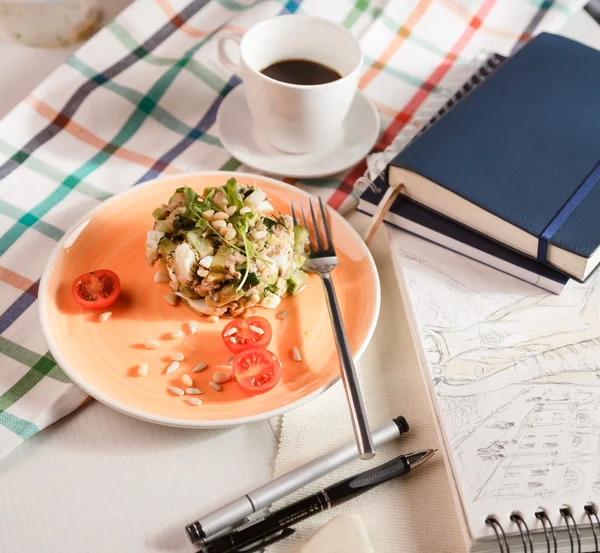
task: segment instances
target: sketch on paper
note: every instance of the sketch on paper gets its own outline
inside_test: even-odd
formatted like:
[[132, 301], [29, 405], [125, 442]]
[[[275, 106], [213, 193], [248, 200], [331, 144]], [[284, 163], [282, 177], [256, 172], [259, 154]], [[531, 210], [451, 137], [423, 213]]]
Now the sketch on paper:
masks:
[[394, 251], [400, 261], [444, 429], [460, 479], [462, 489], [472, 503], [535, 498], [541, 503], [590, 490], [600, 493], [600, 276], [596, 272], [585, 284], [571, 283], [561, 295], [557, 296], [417, 238], [398, 232], [393, 240]]

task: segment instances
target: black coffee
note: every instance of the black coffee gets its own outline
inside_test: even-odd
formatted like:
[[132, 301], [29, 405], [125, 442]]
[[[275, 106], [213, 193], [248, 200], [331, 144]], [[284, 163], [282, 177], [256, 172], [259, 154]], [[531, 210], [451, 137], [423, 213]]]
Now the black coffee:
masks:
[[261, 73], [275, 80], [296, 85], [316, 85], [328, 83], [343, 78], [338, 72], [326, 66], [316, 62], [300, 59], [290, 59], [277, 62], [262, 70]]

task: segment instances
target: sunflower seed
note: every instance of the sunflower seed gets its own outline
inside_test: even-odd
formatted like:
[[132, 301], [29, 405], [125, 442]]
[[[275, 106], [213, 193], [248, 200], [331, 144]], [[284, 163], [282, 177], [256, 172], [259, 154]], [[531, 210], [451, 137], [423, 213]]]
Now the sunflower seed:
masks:
[[230, 336], [234, 334], [238, 331], [237, 327], [232, 327], [226, 331], [223, 335], [227, 337], [228, 336]]
[[148, 365], [147, 363], [143, 363], [141, 364], [140, 364], [137, 370], [138, 377], [139, 376], [146, 376], [148, 371]]
[[108, 311], [99, 315], [99, 318], [100, 322], [104, 322], [108, 320], [112, 315], [112, 312]]
[[169, 390], [174, 394], [178, 396], [180, 396], [184, 395], [184, 391], [181, 389], [177, 387], [170, 387]]
[[188, 374], [184, 374], [181, 378], [182, 383], [186, 386], [189, 387], [193, 385], [193, 381], [192, 379]]
[[183, 353], [177, 352], [175, 352], [170, 355], [170, 359], [173, 361], [181, 361], [185, 359], [185, 357]]
[[259, 327], [253, 325], [249, 325], [248, 328], [254, 332], [260, 335], [262, 335], [264, 334], [264, 330]]
[[302, 361], [303, 358], [301, 353], [297, 346], [296, 345], [293, 349], [293, 356], [294, 360], [298, 362]]
[[201, 400], [198, 398], [187, 398], [187, 402], [191, 405], [194, 406], [198, 406], [202, 404], [202, 400]]
[[203, 393], [200, 389], [191, 387], [187, 387], [185, 391], [187, 395], [199, 395]]
[[219, 316], [215, 315], [210, 315], [207, 320], [211, 323], [215, 323], [219, 321]]
[[177, 305], [178, 301], [178, 297], [173, 294], [168, 294], [164, 296], [165, 301], [170, 305], [174, 306]]
[[231, 378], [231, 373], [226, 371], [218, 371], [213, 374], [213, 381], [218, 384], [226, 382], [230, 380]]
[[217, 383], [212, 381], [208, 383], [214, 390], [219, 392], [222, 391], [222, 387]]
[[285, 319], [286, 318], [288, 314], [287, 310], [284, 310], [277, 314], [277, 318], [281, 320]]
[[166, 374], [169, 374], [173, 372], [179, 368], [179, 362], [175, 361], [171, 363], [170, 364], [166, 370]]
[[199, 372], [205, 369], [206, 369], [207, 365], [205, 362], [202, 362], [198, 364], [192, 369], [193, 374], [194, 373]]
[[154, 278], [154, 282], [157, 283], [165, 283], [169, 282], [169, 278], [168, 274], [159, 271], [155, 273]]
[[148, 349], [158, 349], [160, 345], [158, 341], [156, 340], [152, 340], [152, 339], [145, 342], [145, 347]]
[[197, 330], [197, 322], [195, 321], [192, 321], [188, 322], [188, 327], [190, 334], [195, 334]]

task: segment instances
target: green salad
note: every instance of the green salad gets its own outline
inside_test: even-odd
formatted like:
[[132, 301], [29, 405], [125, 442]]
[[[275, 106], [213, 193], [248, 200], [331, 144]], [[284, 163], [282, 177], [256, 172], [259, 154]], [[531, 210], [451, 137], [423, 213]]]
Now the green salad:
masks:
[[254, 186], [241, 185], [232, 177], [224, 186], [204, 189], [202, 196], [189, 187], [178, 188], [168, 202], [154, 210], [154, 229], [147, 232], [146, 255], [149, 264], [162, 263], [168, 272], [173, 293], [186, 302], [194, 311], [206, 315], [226, 315], [237, 316], [256, 306], [275, 308], [286, 294], [296, 295], [305, 286], [308, 275], [300, 269], [304, 263], [310, 235], [305, 227], [294, 225], [290, 215], [273, 215], [273, 208], [264, 192]]

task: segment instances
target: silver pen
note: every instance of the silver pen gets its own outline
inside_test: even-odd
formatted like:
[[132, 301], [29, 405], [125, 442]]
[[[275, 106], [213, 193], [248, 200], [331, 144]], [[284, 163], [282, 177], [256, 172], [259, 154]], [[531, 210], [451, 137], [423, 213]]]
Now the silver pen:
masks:
[[[186, 526], [187, 535], [192, 543], [207, 543], [219, 533], [243, 521], [248, 517], [282, 498], [329, 473], [359, 456], [356, 442], [353, 441], [275, 479], [269, 483], [239, 498]], [[402, 435], [408, 431], [409, 427], [405, 418], [400, 416], [384, 424], [372, 433], [373, 442], [376, 447], [383, 445]]]

